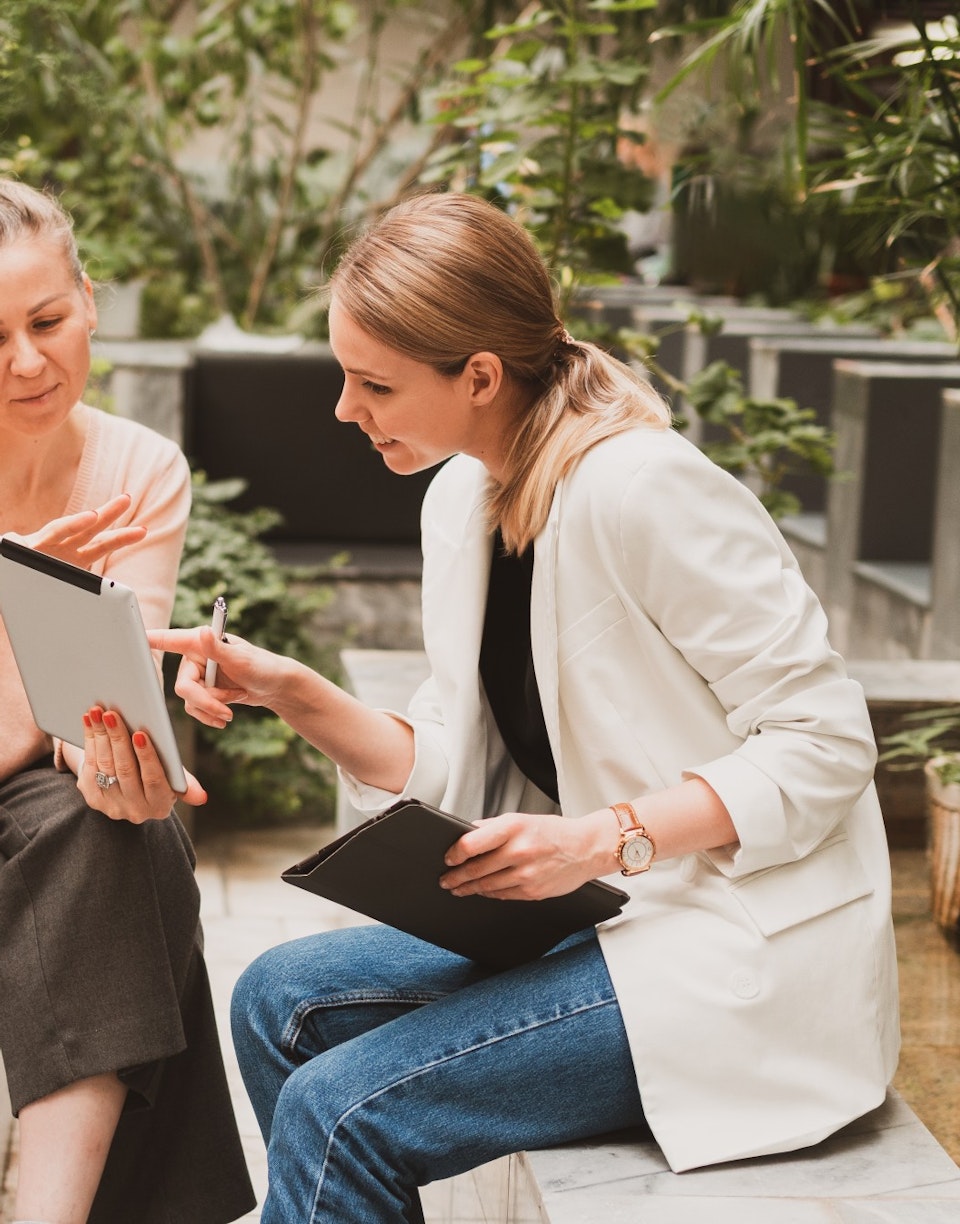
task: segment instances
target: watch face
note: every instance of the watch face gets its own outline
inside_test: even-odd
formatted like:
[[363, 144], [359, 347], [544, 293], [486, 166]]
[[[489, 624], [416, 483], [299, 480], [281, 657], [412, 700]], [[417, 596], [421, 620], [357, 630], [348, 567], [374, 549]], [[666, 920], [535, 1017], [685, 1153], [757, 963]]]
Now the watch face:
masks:
[[621, 861], [625, 869], [633, 872], [642, 870], [650, 864], [654, 853], [652, 841], [642, 833], [624, 841], [620, 854]]

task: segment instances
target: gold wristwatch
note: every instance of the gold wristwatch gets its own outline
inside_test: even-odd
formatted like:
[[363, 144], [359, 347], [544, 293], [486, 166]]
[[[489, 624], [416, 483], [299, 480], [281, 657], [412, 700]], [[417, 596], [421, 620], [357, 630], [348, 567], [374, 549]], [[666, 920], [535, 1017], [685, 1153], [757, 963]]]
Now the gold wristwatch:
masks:
[[620, 825], [620, 834], [616, 855], [623, 876], [630, 876], [642, 873], [650, 869], [655, 858], [656, 848], [655, 842], [639, 820], [633, 807], [628, 803], [616, 803], [611, 805]]

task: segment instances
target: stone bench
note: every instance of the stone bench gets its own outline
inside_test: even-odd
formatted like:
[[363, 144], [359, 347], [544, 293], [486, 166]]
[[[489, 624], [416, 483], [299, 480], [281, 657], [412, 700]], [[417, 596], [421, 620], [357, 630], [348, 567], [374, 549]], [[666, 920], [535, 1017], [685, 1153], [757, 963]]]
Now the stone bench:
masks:
[[520, 1153], [425, 1189], [424, 1202], [429, 1224], [453, 1224], [466, 1219], [495, 1221], [499, 1224], [747, 1224], [952, 1224], [960, 1217], [960, 1169], [893, 1089], [882, 1106], [815, 1147], [786, 1155], [753, 1159], [677, 1174], [670, 1171], [656, 1143], [642, 1132], [614, 1134], [545, 1150]]
[[[672, 1174], [653, 1138], [642, 1132], [609, 1135], [545, 1150], [518, 1153], [424, 1189], [426, 1224], [455, 1224], [468, 1219], [495, 1221], [499, 1224], [636, 1224], [641, 1199], [643, 1224], [812, 1224], [863, 1223], [953, 1224], [960, 1216], [960, 1169], [893, 1089], [882, 1107], [819, 1145], [794, 1154], [733, 1163], [681, 1174]], [[851, 661], [850, 674], [864, 686], [877, 733], [886, 733], [905, 710], [960, 700], [960, 660]], [[345, 684], [359, 698], [372, 705], [402, 710], [427, 673], [426, 656], [420, 651], [348, 650], [340, 652]], [[887, 829], [892, 844], [915, 844], [922, 835], [922, 801], [888, 790], [885, 801], [893, 807]], [[336, 831], [342, 832], [363, 818], [339, 795]], [[894, 786], [914, 775], [898, 775]]]

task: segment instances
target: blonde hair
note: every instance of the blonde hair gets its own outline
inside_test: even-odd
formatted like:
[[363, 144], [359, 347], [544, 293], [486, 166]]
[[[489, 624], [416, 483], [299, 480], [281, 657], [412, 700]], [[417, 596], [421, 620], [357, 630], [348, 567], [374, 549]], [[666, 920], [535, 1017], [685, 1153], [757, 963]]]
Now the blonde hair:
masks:
[[439, 193], [414, 197], [394, 207], [350, 246], [335, 270], [328, 292], [352, 321], [377, 341], [452, 378], [460, 373], [473, 353], [487, 351], [498, 355], [509, 378], [533, 393], [509, 443], [504, 481], [493, 488], [488, 507], [491, 523], [499, 525], [507, 548], [521, 552], [543, 528], [557, 483], [583, 453], [602, 440], [641, 423], [663, 429], [670, 424], [669, 408], [648, 382], [594, 344], [572, 340], [557, 315], [553, 289], [547, 270], [526, 230], [499, 209], [475, 196]]
[[84, 285], [84, 274], [73, 231], [72, 219], [52, 196], [16, 181], [0, 179], [0, 247], [31, 237], [48, 237], [59, 244], [78, 288]]

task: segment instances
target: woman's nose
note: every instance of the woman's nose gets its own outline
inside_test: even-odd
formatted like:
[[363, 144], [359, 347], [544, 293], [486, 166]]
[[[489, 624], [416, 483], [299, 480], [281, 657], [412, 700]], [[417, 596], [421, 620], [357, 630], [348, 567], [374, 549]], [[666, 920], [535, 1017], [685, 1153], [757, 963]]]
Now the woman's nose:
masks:
[[45, 365], [45, 358], [40, 350], [31, 338], [24, 334], [16, 334], [8, 338], [9, 347], [10, 371], [14, 376], [25, 378], [34, 377], [41, 373]]
[[358, 397], [352, 393], [351, 389], [345, 383], [335, 409], [335, 415], [340, 422], [359, 421], [364, 414], [360, 406]]

